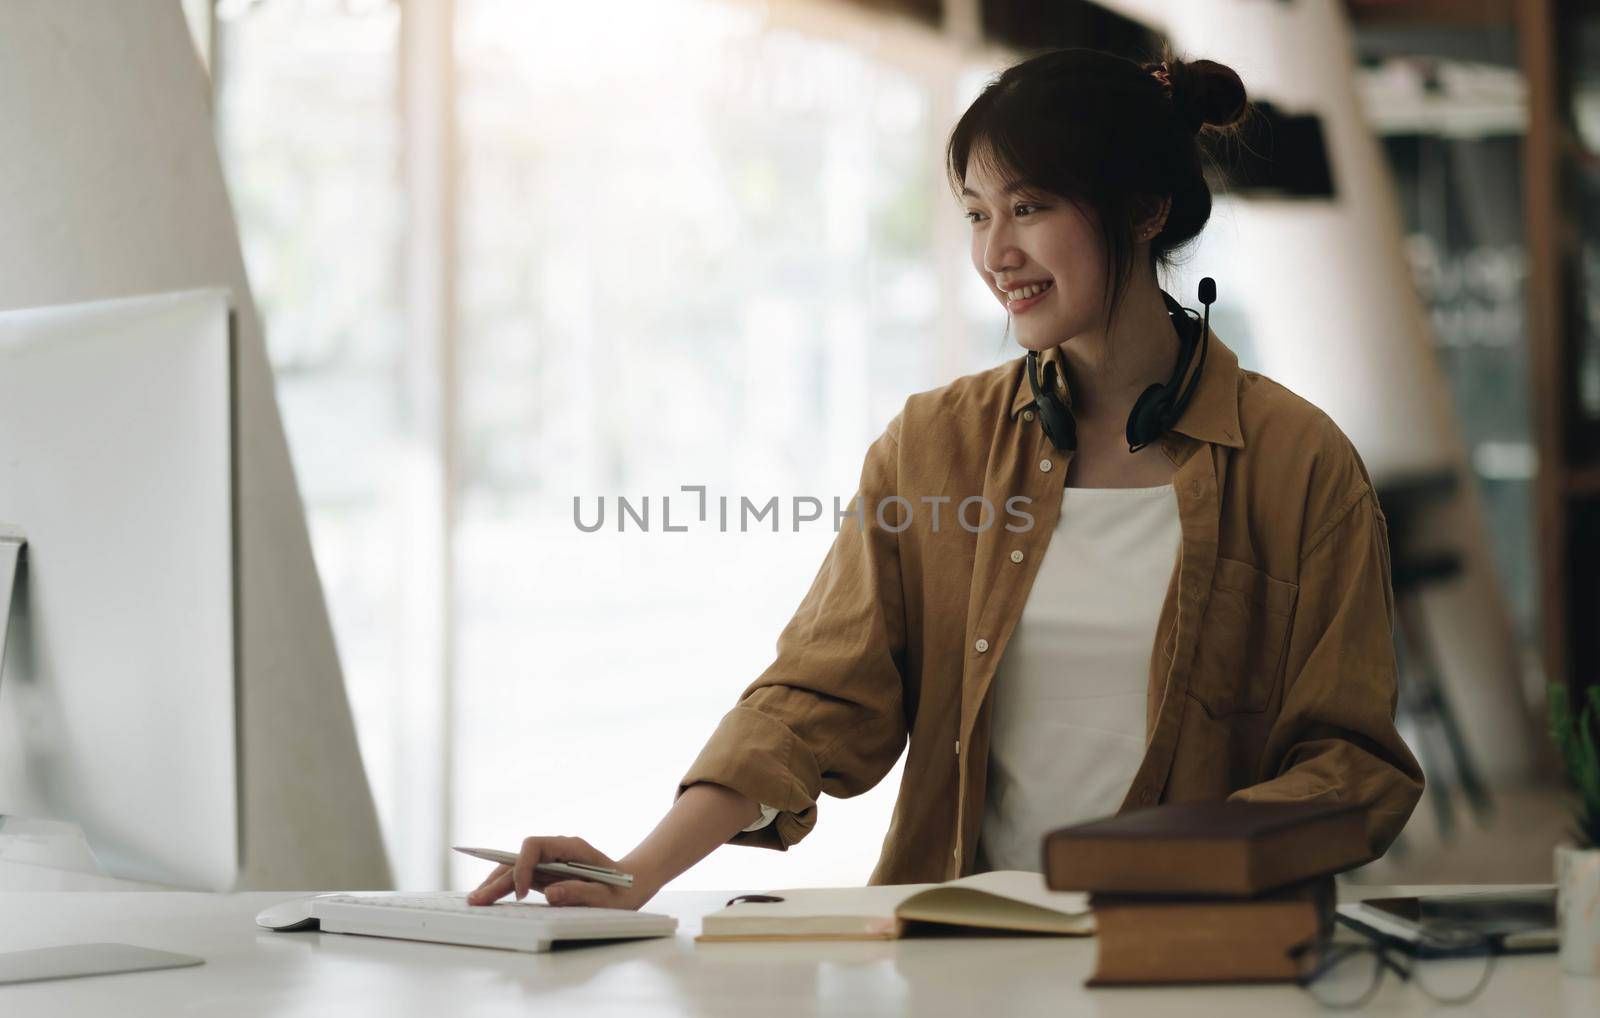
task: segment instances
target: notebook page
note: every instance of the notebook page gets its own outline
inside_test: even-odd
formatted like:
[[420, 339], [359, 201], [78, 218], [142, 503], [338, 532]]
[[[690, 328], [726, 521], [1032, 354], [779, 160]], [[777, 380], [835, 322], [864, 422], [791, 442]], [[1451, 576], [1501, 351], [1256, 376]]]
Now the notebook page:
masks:
[[924, 883], [837, 888], [811, 888], [783, 889], [766, 892], [784, 899], [780, 902], [740, 902], [702, 917], [702, 932], [705, 937], [730, 936], [803, 936], [875, 934], [891, 931], [895, 925], [895, 909], [905, 898], [940, 885]]
[[1023, 871], [992, 871], [953, 880], [908, 897], [898, 908], [901, 918], [996, 928], [1072, 934], [1091, 934], [1095, 928], [1086, 892], [1053, 891], [1047, 888], [1041, 873]]

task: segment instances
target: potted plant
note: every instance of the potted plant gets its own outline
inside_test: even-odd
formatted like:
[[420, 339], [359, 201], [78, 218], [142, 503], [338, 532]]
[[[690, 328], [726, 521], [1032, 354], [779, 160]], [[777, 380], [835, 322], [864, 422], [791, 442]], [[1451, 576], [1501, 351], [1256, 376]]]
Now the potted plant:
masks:
[[1565, 770], [1576, 792], [1574, 843], [1555, 847], [1558, 926], [1561, 965], [1569, 974], [1600, 975], [1600, 683], [1587, 688], [1587, 704], [1574, 708], [1568, 687], [1558, 682], [1549, 686], [1549, 709], [1551, 732], [1563, 759]]

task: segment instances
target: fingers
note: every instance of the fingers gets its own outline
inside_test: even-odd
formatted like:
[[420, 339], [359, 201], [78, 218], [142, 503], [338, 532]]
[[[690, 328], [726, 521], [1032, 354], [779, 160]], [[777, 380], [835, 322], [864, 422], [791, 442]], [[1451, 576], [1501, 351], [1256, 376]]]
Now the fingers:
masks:
[[516, 899], [520, 900], [525, 897], [531, 887], [533, 879], [533, 868], [544, 856], [544, 843], [553, 839], [529, 837], [524, 839], [518, 858], [512, 869], [513, 884]]
[[511, 867], [502, 865], [496, 869], [489, 879], [468, 895], [468, 904], [479, 905], [490, 904], [509, 893], [512, 887]]
[[495, 867], [479, 886], [479, 889], [486, 887], [495, 881], [504, 874], [510, 872], [511, 866], [504, 864], [500, 864]]
[[550, 905], [569, 906], [614, 907], [608, 885], [583, 880], [569, 879], [550, 884], [544, 891], [545, 898]]
[[[510, 866], [501, 866], [476, 889], [469, 893], [467, 897], [468, 903], [474, 905], [486, 905], [491, 904], [513, 891], [514, 887]], [[531, 889], [541, 891], [551, 882], [552, 878], [535, 873]]]
[[513, 891], [519, 901], [531, 890], [543, 890], [561, 880], [534, 872], [536, 864], [547, 861], [570, 861], [614, 868], [615, 862], [583, 839], [571, 837], [529, 837], [524, 840], [515, 863], [509, 867], [497, 867], [483, 883], [468, 896], [469, 903], [485, 905]]
[[500, 880], [510, 872], [511, 866], [502, 864], [496, 866], [477, 888], [467, 895], [469, 904], [488, 904], [504, 895], [509, 887], [509, 880]]

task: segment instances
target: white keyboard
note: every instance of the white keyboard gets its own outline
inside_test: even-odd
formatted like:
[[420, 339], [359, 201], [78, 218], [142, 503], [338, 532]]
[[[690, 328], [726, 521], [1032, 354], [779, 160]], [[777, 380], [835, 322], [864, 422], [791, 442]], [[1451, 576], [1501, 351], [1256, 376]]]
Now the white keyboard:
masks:
[[311, 911], [325, 931], [534, 952], [547, 951], [556, 940], [652, 937], [672, 936], [678, 926], [676, 917], [630, 910], [506, 901], [486, 906], [470, 906], [459, 891], [422, 894], [339, 894], [319, 896], [311, 901]]

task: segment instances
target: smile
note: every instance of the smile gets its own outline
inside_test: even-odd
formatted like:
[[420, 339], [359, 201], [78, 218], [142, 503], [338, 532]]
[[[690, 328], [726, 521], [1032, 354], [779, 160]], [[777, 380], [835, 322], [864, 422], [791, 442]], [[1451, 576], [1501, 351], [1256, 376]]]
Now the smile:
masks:
[[1018, 298], [1007, 295], [1007, 309], [1015, 315], [1031, 308], [1047, 297], [1054, 289], [1053, 280], [1041, 285], [1028, 287], [1020, 292], [1030, 295]]

